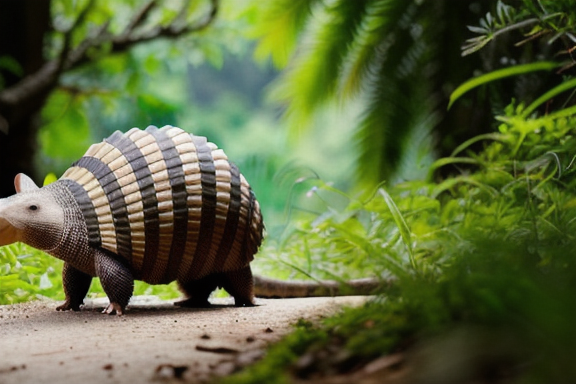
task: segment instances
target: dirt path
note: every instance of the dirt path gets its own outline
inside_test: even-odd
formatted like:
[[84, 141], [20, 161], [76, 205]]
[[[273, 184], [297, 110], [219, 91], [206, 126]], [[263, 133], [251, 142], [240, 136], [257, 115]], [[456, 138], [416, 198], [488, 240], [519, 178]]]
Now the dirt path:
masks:
[[98, 310], [106, 305], [102, 300], [93, 301], [81, 312], [55, 312], [56, 301], [43, 301], [0, 307], [0, 383], [61, 383], [88, 384], [93, 383], [204, 382], [212, 375], [226, 375], [241, 365], [252, 361], [262, 354], [263, 347], [290, 331], [291, 325], [300, 318], [314, 320], [335, 312], [343, 305], [360, 305], [365, 299], [361, 297], [313, 298], [270, 300], [258, 299], [258, 306], [251, 308], [234, 308], [227, 299], [213, 299], [214, 307], [207, 309], [181, 309], [155, 298], [137, 297], [124, 317], [102, 315]]

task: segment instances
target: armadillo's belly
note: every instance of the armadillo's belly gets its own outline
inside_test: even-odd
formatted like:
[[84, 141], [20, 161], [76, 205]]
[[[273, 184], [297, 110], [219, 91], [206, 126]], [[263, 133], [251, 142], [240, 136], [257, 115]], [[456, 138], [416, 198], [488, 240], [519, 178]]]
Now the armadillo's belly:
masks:
[[224, 152], [202, 137], [192, 135], [178, 128], [167, 126], [160, 129], [151, 126], [144, 130], [134, 128], [125, 134], [116, 132], [101, 143], [91, 146], [85, 155], [68, 169], [59, 181], [69, 188], [79, 205], [85, 220], [90, 246], [104, 248], [119, 255], [128, 261], [136, 278], [152, 284], [165, 283], [175, 280], [188, 281], [216, 272], [238, 269], [248, 264], [259, 246], [262, 234], [262, 221], [258, 204], [248, 184], [235, 165], [229, 162]]

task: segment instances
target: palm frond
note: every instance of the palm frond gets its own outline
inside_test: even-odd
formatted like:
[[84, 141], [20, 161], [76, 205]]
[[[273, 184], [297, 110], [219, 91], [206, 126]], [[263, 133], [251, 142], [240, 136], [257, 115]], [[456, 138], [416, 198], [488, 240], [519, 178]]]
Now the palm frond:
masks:
[[[370, 101], [365, 108], [363, 117], [356, 132], [356, 140], [358, 147], [357, 173], [360, 183], [366, 185], [373, 185], [383, 180], [390, 181], [401, 164], [406, 153], [406, 148], [416, 143], [409, 142], [416, 130], [423, 137], [429, 137], [429, 132], [437, 122], [437, 118], [433, 116], [438, 104], [431, 95], [429, 80], [423, 73], [430, 60], [430, 52], [425, 40], [414, 34], [412, 27], [418, 22], [411, 18], [416, 16], [416, 12], [407, 9], [403, 16], [404, 24], [397, 25], [394, 31], [394, 37], [385, 50], [376, 50], [377, 54], [373, 59], [373, 67], [363, 83], [369, 88], [367, 97]], [[423, 143], [417, 143], [420, 148]]]
[[367, 9], [365, 18], [363, 23], [358, 30], [358, 35], [354, 42], [352, 47], [342, 74], [342, 97], [353, 96], [361, 89], [364, 80], [374, 65], [374, 61], [378, 51], [385, 51], [387, 46], [393, 42], [394, 36], [394, 32], [397, 27], [397, 23], [408, 10], [415, 5], [410, 1], [378, 0], [370, 3]]
[[288, 104], [287, 115], [294, 122], [293, 127], [299, 127], [304, 123], [315, 109], [334, 96], [338, 85], [342, 67], [350, 48], [358, 33], [361, 24], [366, 14], [366, 10], [370, 0], [351, 1], [347, 0], [340, 0], [333, 3], [318, 20], [320, 26], [312, 32], [310, 37], [313, 43], [300, 53], [276, 85], [273, 98]]
[[[401, 171], [415, 174], [406, 162], [425, 157], [423, 153], [432, 148], [430, 131], [439, 127], [446, 115], [444, 102], [448, 101], [444, 89], [437, 91], [444, 83], [457, 82], [468, 76], [451, 57], [461, 59], [446, 47], [446, 39], [460, 36], [453, 16], [468, 10], [471, 0], [459, 2], [457, 8], [451, 0], [424, 2], [417, 0], [331, 0], [316, 3], [312, 15], [308, 16], [293, 59], [271, 89], [271, 98], [282, 105], [292, 135], [310, 126], [310, 118], [329, 102], [339, 101], [343, 105], [357, 97], [364, 101], [363, 112], [355, 137], [360, 153], [357, 166], [359, 179], [372, 185], [386, 178], [389, 182], [401, 165]], [[501, 8], [501, 14], [505, 17], [507, 8]], [[429, 162], [429, 156], [422, 163]]]
[[255, 57], [262, 60], [270, 56], [273, 62], [277, 67], [281, 68], [286, 65], [300, 35], [315, 5], [321, 2], [320, 0], [275, 0], [277, 1], [259, 2], [254, 6], [259, 7], [267, 7], [260, 13], [262, 18], [256, 25], [255, 29], [251, 33], [252, 37], [260, 39], [255, 51]]
[[[374, 185], [382, 180], [390, 181], [397, 176], [396, 172], [400, 169], [408, 153], [411, 161], [416, 160], [420, 152], [429, 153], [432, 149], [431, 131], [438, 119], [428, 93], [423, 91], [423, 84], [412, 81], [399, 81], [393, 78], [380, 77], [377, 85], [369, 97], [373, 101], [366, 106], [364, 116], [357, 129], [355, 134], [358, 156], [356, 164], [358, 181], [363, 185]], [[413, 169], [415, 164], [411, 164], [404, 169]], [[421, 159], [424, 163], [427, 159]]]

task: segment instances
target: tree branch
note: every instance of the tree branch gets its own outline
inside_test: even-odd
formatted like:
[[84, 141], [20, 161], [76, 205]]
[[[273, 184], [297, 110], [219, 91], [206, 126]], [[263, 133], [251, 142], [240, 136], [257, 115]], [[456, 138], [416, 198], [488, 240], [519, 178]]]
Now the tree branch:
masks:
[[96, 0], [90, 0], [86, 7], [81, 11], [71, 28], [65, 32], [62, 50], [57, 58], [46, 63], [36, 72], [24, 78], [16, 84], [0, 92], [0, 132], [7, 133], [10, 126], [25, 116], [35, 112], [41, 107], [45, 98], [58, 84], [59, 79], [62, 73], [76, 68], [93, 60], [89, 57], [88, 52], [91, 48], [101, 47], [107, 44], [111, 44], [110, 54], [124, 52], [136, 45], [160, 38], [176, 38], [201, 31], [208, 27], [216, 18], [219, 7], [219, 0], [210, 0], [210, 10], [203, 19], [196, 23], [188, 25], [184, 22], [189, 1], [185, 2], [177, 16], [167, 26], [157, 26], [147, 31], [136, 33], [137, 27], [141, 26], [153, 10], [159, 6], [156, 0], [151, 0], [135, 13], [123, 32], [118, 35], [113, 35], [108, 32], [110, 21], [102, 25], [93, 36], [88, 37], [74, 48], [70, 47], [73, 31], [83, 23]]
[[139, 12], [134, 15], [134, 16], [125, 29], [122, 35], [128, 35], [133, 32], [135, 28], [136, 28], [143, 22], [144, 22], [150, 13], [157, 5], [156, 0], [151, 0], [141, 8]]
[[[64, 34], [64, 41], [62, 49], [57, 59], [46, 63], [36, 72], [26, 77], [16, 84], [0, 92], [0, 131], [8, 135], [11, 122], [16, 122], [23, 117], [30, 114], [30, 111], [35, 109], [42, 105], [45, 95], [57, 85], [58, 79], [65, 68], [65, 63], [70, 52], [70, 46], [74, 30], [83, 23], [87, 15], [94, 4], [95, 0], [90, 0], [86, 7], [82, 10], [72, 25]], [[22, 109], [17, 107], [22, 105]]]
[[80, 13], [76, 19], [71, 27], [65, 32], [64, 37], [64, 44], [58, 59], [57, 72], [56, 70], [55, 76], [59, 77], [65, 67], [65, 64], [68, 58], [70, 52], [70, 48], [73, 34], [76, 28], [78, 28], [85, 20], [87, 15], [94, 5], [95, 1], [94, 0], [90, 0], [86, 6]]
[[198, 32], [204, 29], [210, 25], [216, 17], [219, 7], [219, 0], [211, 0], [211, 8], [204, 20], [192, 25], [187, 25], [181, 21], [185, 16], [189, 1], [184, 4], [177, 16], [173, 19], [171, 23], [165, 26], [158, 26], [146, 32], [139, 35], [122, 35], [115, 37], [110, 40], [112, 44], [112, 52], [120, 52], [125, 50], [134, 45], [156, 39], [161, 37], [174, 38], [189, 34]]

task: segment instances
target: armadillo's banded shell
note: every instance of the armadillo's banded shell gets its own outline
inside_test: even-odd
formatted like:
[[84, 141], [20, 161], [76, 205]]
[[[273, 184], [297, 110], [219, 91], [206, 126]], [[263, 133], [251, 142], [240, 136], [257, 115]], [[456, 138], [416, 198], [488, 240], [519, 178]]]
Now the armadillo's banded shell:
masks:
[[80, 207], [85, 218], [91, 246], [104, 248], [123, 257], [132, 267], [136, 278], [152, 283], [168, 282], [177, 278], [182, 281], [199, 278], [211, 273], [241, 268], [251, 261], [261, 242], [263, 225], [259, 206], [250, 187], [235, 165], [229, 161], [223, 151], [202, 137], [192, 135], [176, 127], [166, 126], [160, 129], [151, 126], [144, 130], [134, 128], [124, 134], [118, 131], [102, 142], [91, 146], [83, 157], [64, 173], [61, 180], [72, 192]]

